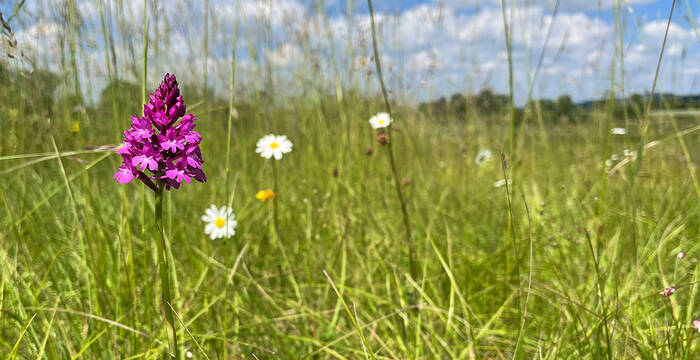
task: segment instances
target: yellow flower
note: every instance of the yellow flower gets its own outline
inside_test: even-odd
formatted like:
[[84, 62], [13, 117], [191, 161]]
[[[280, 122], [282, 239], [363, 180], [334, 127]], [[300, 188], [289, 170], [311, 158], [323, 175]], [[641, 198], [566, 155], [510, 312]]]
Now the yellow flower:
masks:
[[256, 199], [260, 200], [261, 202], [265, 202], [266, 200], [275, 198], [276, 194], [271, 190], [267, 189], [268, 190], [263, 190], [259, 191], [256, 195]]
[[80, 132], [80, 124], [78, 120], [74, 120], [71, 127], [71, 132], [76, 133]]

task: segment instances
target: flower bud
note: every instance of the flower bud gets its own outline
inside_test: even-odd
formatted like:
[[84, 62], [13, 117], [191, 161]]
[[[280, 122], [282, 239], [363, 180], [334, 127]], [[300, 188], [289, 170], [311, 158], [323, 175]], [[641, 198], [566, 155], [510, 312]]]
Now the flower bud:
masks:
[[674, 294], [677, 289], [675, 286], [671, 286], [669, 287], [668, 287], [662, 292], [661, 293], [662, 296], [667, 297], [672, 296], [670, 295]]
[[386, 133], [382, 132], [379, 132], [377, 136], [377, 141], [380, 145], [384, 146], [388, 144], [389, 142], [389, 137]]

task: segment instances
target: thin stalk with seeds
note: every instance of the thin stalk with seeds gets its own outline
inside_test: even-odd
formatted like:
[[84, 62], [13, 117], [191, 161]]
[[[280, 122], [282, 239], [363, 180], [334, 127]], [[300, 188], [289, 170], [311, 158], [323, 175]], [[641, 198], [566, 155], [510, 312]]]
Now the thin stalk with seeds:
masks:
[[[611, 136], [610, 132], [611, 124], [614, 120], [615, 116], [615, 107], [616, 103], [615, 90], [617, 62], [616, 49], [614, 49], [611, 63], [610, 78], [610, 85], [608, 93], [607, 104], [608, 114], [599, 130], [603, 140], [602, 144], [601, 152], [603, 160], [608, 159], [610, 155], [610, 150]], [[608, 183], [605, 168], [601, 168], [600, 175], [600, 193], [599, 198], [606, 198]], [[617, 8], [615, 8], [615, 19], [613, 29], [613, 38], [617, 38], [619, 29], [617, 19]], [[603, 210], [602, 205], [604, 202], [600, 200], [596, 209], [598, 217], [602, 216]], [[634, 252], [634, 256], [636, 259], [636, 251], [633, 247]], [[614, 47], [618, 44], [614, 42]]]
[[560, 0], [556, 0], [553, 11], [552, 10], [551, 20], [549, 24], [545, 38], [532, 79], [529, 85], [527, 100], [526, 105], [528, 109], [535, 110], [537, 113], [537, 117], [540, 133], [541, 140], [545, 146], [548, 146], [547, 135], [541, 113], [539, 107], [540, 100], [539, 99], [535, 101], [535, 109], [531, 109], [530, 105], [534, 88], [536, 83], [545, 57], [546, 49], [548, 48], [549, 42], [558, 13], [560, 2]]
[[637, 176], [641, 168], [643, 156], [642, 156], [645, 138], [648, 131], [649, 123], [650, 121], [649, 116], [654, 98], [655, 91], [660, 70], [671, 24], [676, 2], [676, 0], [673, 0], [669, 14], [662, 44], [659, 56], [651, 89], [644, 113], [644, 121], [642, 126], [640, 138], [638, 146], [638, 155], [636, 163], [635, 161], [634, 175]]
[[514, 92], [514, 75], [513, 68], [512, 45], [512, 37], [511, 28], [507, 20], [506, 12], [506, 0], [501, 0], [502, 13], [506, 46], [507, 58], [509, 74], [508, 82], [509, 112], [510, 120], [509, 147], [509, 156], [513, 157], [515, 149], [515, 115]]
[[[520, 308], [520, 273], [519, 269], [520, 263], [514, 231], [515, 226], [512, 208], [512, 203], [508, 186], [508, 176], [506, 170], [510, 170], [510, 178], [514, 179], [514, 163], [513, 159], [515, 150], [515, 115], [514, 92], [514, 79], [512, 49], [512, 29], [508, 22], [507, 13], [506, 0], [501, 0], [501, 8], [506, 48], [508, 68], [508, 102], [510, 123], [509, 140], [509, 154], [511, 161], [509, 167], [508, 164], [506, 154], [501, 153], [502, 167], [504, 177], [509, 215], [508, 220], [508, 232], [512, 244], [515, 257], [515, 267], [518, 284], [518, 294], [517, 298], [518, 304], [518, 308]], [[504, 263], [505, 269], [507, 275], [509, 269], [508, 264], [508, 258]]]
[[[409, 215], [400, 180], [397, 168], [391, 140], [386, 145], [391, 169], [395, 187], [397, 192], [397, 196], [400, 203], [406, 235], [406, 243], [409, 249], [409, 270], [412, 278], [417, 280], [416, 253], [416, 249], [412, 239], [412, 233]], [[372, 41], [376, 68], [385, 106], [386, 111], [391, 117], [392, 111], [383, 77], [377, 42], [376, 27], [374, 17], [374, 9], [372, 4], [372, 0], [368, 0], [368, 5], [370, 14]], [[387, 127], [387, 133], [390, 137], [390, 131]]]
[[[509, 164], [504, 153], [501, 153], [501, 166], [504, 179], [504, 186], [506, 194], [508, 214], [508, 234], [515, 258], [515, 269], [517, 285], [517, 295], [516, 297], [518, 309], [521, 310], [521, 296], [522, 290], [520, 280], [520, 260], [516, 242], [515, 225], [511, 195], [511, 190], [508, 183], [509, 179], [507, 171]], [[524, 320], [523, 316], [519, 320], [522, 327]], [[517, 350], [518, 344], [516, 344], [516, 350], [513, 354], [517, 354]], [[506, 275], [508, 275], [508, 270], [506, 267]]]

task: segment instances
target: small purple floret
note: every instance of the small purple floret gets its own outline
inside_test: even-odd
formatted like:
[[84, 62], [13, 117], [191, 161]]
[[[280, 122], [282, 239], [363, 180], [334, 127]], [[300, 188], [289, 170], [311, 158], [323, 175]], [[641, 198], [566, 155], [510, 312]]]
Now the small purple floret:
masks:
[[134, 172], [128, 167], [126, 167], [123, 165], [119, 167], [119, 171], [113, 176], [119, 183], [127, 183], [133, 180], [134, 176]]
[[[199, 146], [202, 136], [194, 130], [196, 117], [191, 114], [185, 114], [186, 108], [174, 75], [166, 74], [160, 85], [149, 97], [148, 103], [144, 105], [144, 117], [132, 116], [132, 125], [124, 134], [124, 144], [118, 151], [124, 160], [114, 177], [118, 183], [129, 183], [136, 177], [155, 190], [160, 186], [152, 182], [155, 180], [167, 189], [179, 187], [183, 180], [189, 184], [192, 178], [200, 182], [206, 182], [206, 177], [202, 169], [203, 160]], [[143, 172], [150, 171], [150, 176]]]

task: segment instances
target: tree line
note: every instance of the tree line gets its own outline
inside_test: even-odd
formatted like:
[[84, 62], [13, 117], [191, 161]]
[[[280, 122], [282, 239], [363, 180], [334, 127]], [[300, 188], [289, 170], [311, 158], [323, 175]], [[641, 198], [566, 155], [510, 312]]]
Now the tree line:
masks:
[[[597, 110], [612, 110], [615, 117], [640, 117], [643, 113], [649, 100], [649, 95], [636, 93], [624, 98], [617, 98], [612, 100], [608, 98], [575, 103], [570, 96], [565, 94], [553, 99], [543, 99], [531, 100], [523, 106], [516, 106], [516, 119], [520, 120], [529, 114], [536, 116], [541, 116], [544, 121], [555, 123], [576, 123], [588, 121], [591, 113]], [[441, 97], [435, 100], [420, 103], [417, 108], [424, 114], [439, 118], [454, 117], [465, 119], [469, 116], [470, 112], [480, 115], [507, 115], [509, 110], [509, 96], [502, 94], [497, 94], [491, 89], [485, 89], [476, 94], [468, 94], [456, 93], [448, 97]], [[670, 110], [695, 109], [700, 108], [700, 95], [678, 95], [666, 93], [653, 95], [651, 105], [651, 110]]]

